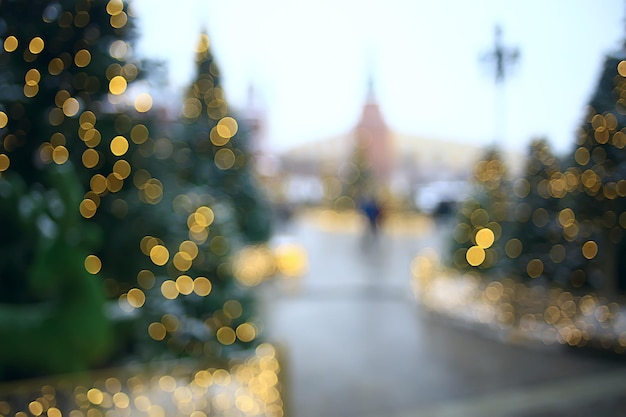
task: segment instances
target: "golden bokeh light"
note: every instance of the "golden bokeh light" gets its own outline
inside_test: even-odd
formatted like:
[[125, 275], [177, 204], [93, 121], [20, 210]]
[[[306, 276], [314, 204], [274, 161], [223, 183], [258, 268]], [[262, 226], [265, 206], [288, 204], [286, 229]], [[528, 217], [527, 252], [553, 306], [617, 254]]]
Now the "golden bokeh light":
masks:
[[[124, 60], [127, 56], [130, 50], [130, 46], [123, 40], [119, 39], [111, 43], [109, 47], [109, 54], [114, 58], [118, 60]], [[119, 11], [122, 12], [121, 8]]]
[[137, 112], [142, 113], [148, 112], [152, 108], [153, 102], [152, 96], [147, 93], [141, 93], [136, 97], [134, 102], [134, 106]]
[[29, 50], [31, 53], [36, 55], [42, 52], [44, 48], [44, 42], [42, 38], [40, 37], [35, 37], [30, 41], [29, 46]]
[[106, 9], [107, 13], [112, 16], [119, 14], [124, 10], [124, 4], [122, 0], [110, 0], [107, 4]]
[[585, 242], [582, 247], [582, 252], [583, 256], [587, 259], [591, 259], [595, 258], [598, 253], [598, 246], [596, 242], [592, 240]]
[[223, 170], [227, 170], [233, 167], [235, 163], [236, 159], [234, 152], [231, 149], [223, 148], [217, 151], [214, 158], [215, 164], [219, 169]]
[[169, 375], [165, 375], [160, 378], [158, 383], [161, 390], [165, 392], [174, 392], [177, 386], [177, 384], [176, 379]]
[[107, 188], [107, 182], [106, 177], [100, 174], [94, 174], [90, 180], [90, 186], [91, 190], [97, 194], [101, 194], [105, 192]]
[[105, 379], [105, 385], [106, 389], [109, 393], [114, 394], [121, 391], [122, 389], [122, 385], [119, 379], [112, 377]]
[[17, 49], [19, 44], [18, 39], [14, 36], [12, 35], [7, 37], [4, 41], [3, 47], [6, 52], [13, 52]]
[[130, 133], [131, 139], [135, 144], [141, 144], [146, 142], [149, 137], [149, 132], [148, 128], [144, 125], [143, 124], [139, 124], [137, 125], [136, 125], [132, 128]]
[[36, 69], [33, 68], [28, 71], [27, 72], [24, 78], [25, 78], [25, 83], [30, 86], [33, 86], [39, 83], [41, 76], [40, 72]]
[[162, 323], [158, 322], [152, 322], [148, 327], [148, 333], [151, 338], [158, 341], [163, 340], [164, 340], [167, 334], [165, 326]]
[[0, 172], [3, 172], [7, 170], [10, 166], [10, 161], [9, 157], [5, 154], [0, 154]]
[[617, 133], [616, 131], [612, 138], [612, 143], [615, 147], [619, 149], [623, 149], [626, 145], [626, 135], [623, 131], [618, 131]]
[[8, 117], [6, 113], [2, 111], [0, 111], [0, 129], [5, 128], [8, 123]]
[[139, 308], [143, 306], [146, 300], [146, 297], [143, 291], [137, 288], [133, 288], [128, 291], [127, 296], [127, 300], [130, 305], [135, 308]]
[[178, 288], [175, 281], [171, 280], [165, 280], [161, 285], [161, 294], [167, 299], [174, 299], [178, 297], [179, 293]]
[[177, 252], [174, 256], [172, 260], [174, 267], [179, 271], [187, 271], [191, 268], [193, 259], [187, 252]]
[[58, 408], [54, 407], [50, 407], [46, 412], [48, 417], [63, 417], [61, 412]]
[[86, 111], [82, 113], [81, 114], [79, 118], [80, 128], [85, 131], [95, 128], [96, 118], [95, 114], [91, 111]]
[[80, 109], [80, 104], [78, 100], [76, 98], [70, 97], [64, 101], [62, 108], [64, 114], [68, 117], [72, 117], [76, 115], [79, 111]]
[[148, 396], [143, 395], [135, 396], [134, 403], [135, 406], [140, 412], [149, 413], [152, 407], [152, 403]]
[[150, 250], [149, 254], [150, 258], [155, 265], [159, 266], [163, 266], [168, 262], [169, 258], [169, 251], [165, 246], [161, 245], [154, 245]]
[[34, 416], [38, 416], [42, 414], [44, 410], [44, 409], [41, 403], [37, 401], [33, 401], [28, 404], [28, 409]]
[[250, 246], [245, 247], [238, 252], [233, 261], [233, 272], [237, 280], [243, 283], [247, 286], [256, 286], [274, 274], [277, 268], [276, 264], [276, 260], [272, 251], [264, 245]]
[[129, 148], [129, 144], [127, 140], [124, 136], [116, 136], [111, 140], [110, 147], [111, 153], [116, 156], [122, 156], [127, 152]]
[[48, 67], [48, 72], [52, 75], [58, 75], [65, 69], [65, 65], [63, 61], [59, 58], [54, 58], [49, 62]]
[[[139, 70], [137, 66], [132, 63], [127, 63], [122, 67], [121, 72], [122, 70], [122, 74], [126, 79], [128, 81], [132, 81], [136, 79], [139, 74]], [[130, 52], [130, 47], [129, 50]]]
[[81, 214], [84, 218], [90, 218], [94, 216], [96, 212], [97, 208], [97, 205], [93, 200], [89, 199], [85, 199], [83, 200], [82, 200], [79, 206], [79, 210]]
[[[116, 392], [113, 396], [113, 404], [118, 408], [124, 410], [122, 409], [127, 409], [130, 404], [130, 399], [126, 393], [124, 392]], [[159, 330], [160, 329], [154, 329], [154, 333], [158, 334]], [[150, 327], [148, 327], [148, 332], [152, 337], [152, 334], [150, 331]], [[155, 337], [153, 337], [156, 340], [162, 340]]]
[[256, 338], [257, 332], [256, 328], [250, 323], [243, 323], [236, 328], [236, 334], [237, 338], [243, 342], [250, 342]]
[[68, 149], [64, 146], [58, 146], [53, 149], [52, 155], [52, 159], [56, 164], [61, 165], [65, 163], [69, 158], [69, 153]]
[[113, 193], [115, 193], [121, 190], [123, 186], [123, 181], [117, 174], [113, 173], [110, 173], [106, 178], [106, 180], [107, 190]]
[[182, 112], [183, 116], [190, 119], [195, 119], [199, 116], [202, 110], [202, 106], [201, 101], [196, 98], [192, 97], [186, 99], [183, 103]]
[[128, 21], [128, 17], [126, 13], [122, 11], [118, 14], [112, 15], [110, 18], [110, 24], [113, 28], [118, 29], [124, 27]]
[[[113, 395], [113, 402], [116, 407], [120, 409], [125, 409], [129, 407], [130, 403], [130, 399], [128, 395], [126, 393], [122, 392], [118, 392]], [[155, 340], [159, 340], [157, 339], [155, 338]]]
[[112, 78], [109, 83], [109, 90], [111, 94], [116, 95], [120, 95], [124, 93], [126, 91], [127, 87], [127, 82], [125, 78], [123, 76], [117, 75]]
[[94, 255], [88, 255], [85, 260], [84, 263], [85, 268], [89, 274], [95, 274], [99, 273], [102, 267], [102, 263], [98, 256]]
[[95, 405], [99, 405], [103, 403], [104, 397], [103, 392], [96, 388], [93, 388], [87, 391], [87, 397], [90, 402]]
[[131, 166], [129, 162], [125, 160], [117, 160], [113, 166], [113, 173], [117, 178], [121, 180], [125, 179], [129, 177], [131, 173]]
[[467, 263], [471, 266], [479, 266], [485, 261], [486, 255], [485, 251], [482, 247], [478, 246], [471, 246], [467, 251], [465, 255]]
[[215, 127], [211, 129], [209, 137], [210, 141], [216, 146], [223, 146], [227, 144], [230, 140], [230, 139], [231, 138], [227, 137], [220, 136], [216, 127]]
[[37, 95], [39, 91], [39, 84], [31, 85], [26, 84], [25, 86], [24, 84], [23, 92], [25, 97], [31, 98]]
[[54, 149], [54, 147], [49, 143], [46, 142], [40, 145], [39, 154], [40, 159], [44, 164], [48, 164], [52, 162], [52, 153]]
[[543, 262], [539, 259], [531, 259], [527, 264], [526, 270], [529, 277], [533, 278], [537, 278], [543, 274], [544, 267]]
[[199, 224], [203, 227], [209, 227], [213, 222], [215, 217], [212, 209], [206, 206], [200, 206], [195, 212], [196, 216], [194, 218], [198, 224]]
[[276, 247], [274, 251], [275, 257], [276, 267], [281, 274], [289, 278], [294, 278], [302, 276], [308, 271], [308, 258], [306, 250], [300, 245], [293, 243], [285, 243]]
[[180, 294], [187, 295], [192, 294], [194, 287], [194, 280], [187, 275], [180, 275], [175, 282], [177, 290]]
[[559, 224], [563, 227], [566, 227], [571, 225], [574, 224], [575, 220], [575, 215], [572, 209], [570, 208], [566, 208], [562, 210], [561, 210], [558, 215], [558, 220]]
[[623, 60], [619, 62], [617, 68], [618, 74], [623, 77], [626, 77], [626, 61]]
[[488, 228], [483, 228], [477, 231], [475, 238], [476, 244], [484, 249], [491, 247], [495, 240], [495, 236], [493, 231]]
[[82, 49], [77, 52], [74, 57], [74, 62], [77, 67], [82, 68], [83, 68], [89, 65], [91, 61], [91, 53], [86, 49]]
[[211, 293], [212, 287], [211, 281], [208, 278], [204, 277], [197, 277], [194, 281], [193, 290], [196, 294], [203, 297], [208, 295]]
[[188, 240], [184, 240], [179, 246], [179, 251], [182, 252], [187, 253], [192, 260], [196, 258], [198, 256], [199, 250], [197, 244], [192, 241]]
[[216, 336], [219, 342], [224, 345], [231, 345], [235, 342], [236, 338], [236, 334], [234, 330], [230, 327], [225, 326], [220, 328], [216, 331]]
[[228, 116], [221, 119], [218, 123], [216, 127], [217, 132], [221, 137], [229, 139], [233, 137], [238, 131], [238, 126], [237, 121], [233, 118]]
[[82, 138], [86, 145], [91, 148], [94, 148], [100, 144], [101, 140], [101, 133], [96, 129], [90, 129], [85, 132], [85, 133], [83, 138]]
[[61, 107], [62, 107], [64, 102], [69, 98], [71, 97], [71, 94], [66, 90], [61, 90], [56, 93], [55, 98], [55, 102], [56, 106]]

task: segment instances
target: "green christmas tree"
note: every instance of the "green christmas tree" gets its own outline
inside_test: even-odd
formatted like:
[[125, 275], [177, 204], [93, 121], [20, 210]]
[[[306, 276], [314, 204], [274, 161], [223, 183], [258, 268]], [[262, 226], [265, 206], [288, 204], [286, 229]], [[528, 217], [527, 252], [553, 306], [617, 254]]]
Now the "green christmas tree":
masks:
[[183, 143], [179, 144], [181, 153], [188, 152], [188, 157], [184, 167], [178, 170], [181, 180], [188, 183], [208, 186], [223, 200], [231, 201], [235, 211], [235, 219], [244, 239], [248, 242], [261, 242], [266, 240], [270, 235], [268, 212], [268, 206], [259, 190], [252, 168], [253, 159], [249, 150], [252, 127], [240, 122], [236, 114], [229, 108], [222, 85], [221, 74], [210, 48], [209, 37], [204, 32], [200, 37], [196, 50], [197, 77], [188, 90], [182, 107], [182, 131]]
[[622, 53], [606, 57], [598, 84], [589, 104], [584, 122], [580, 129], [576, 143], [568, 159], [569, 173], [575, 178], [576, 186], [566, 197], [567, 206], [561, 212], [564, 237], [569, 241], [568, 253], [572, 252], [570, 281], [576, 288], [585, 285], [609, 292], [626, 290], [626, 264], [622, 259], [625, 252], [624, 233], [626, 226], [626, 187], [626, 131], [624, 127], [626, 120], [626, 66]]
[[[170, 125], [165, 133], [171, 140], [171, 157], [162, 161], [162, 168], [173, 174], [163, 178], [163, 200], [155, 207], [168, 221], [165, 232], [152, 236], [144, 236], [142, 249], [155, 265], [148, 271], [142, 271], [146, 285], [128, 292], [129, 301], [134, 299], [133, 291], [145, 291], [145, 302], [142, 306], [144, 325], [152, 342], [145, 345], [144, 354], [152, 356], [160, 351], [164, 356], [178, 355], [217, 359], [227, 358], [230, 354], [255, 346], [260, 339], [260, 329], [256, 320], [250, 276], [239, 272], [233, 258], [249, 244], [261, 243], [269, 239], [270, 211], [252, 176], [251, 157], [247, 150], [248, 131], [246, 126], [239, 123], [227, 104], [221, 84], [220, 73], [210, 50], [208, 36], [202, 33], [197, 50], [197, 75], [184, 99], [180, 123]], [[169, 347], [166, 353], [160, 349], [162, 345]]]
[[510, 186], [505, 167], [498, 151], [491, 148], [476, 165], [473, 177], [473, 187], [472, 196], [463, 202], [457, 214], [457, 223], [453, 230], [453, 240], [450, 246], [452, 265], [461, 270], [473, 270], [477, 268], [482, 272], [494, 272], [498, 270], [499, 261], [504, 254], [502, 243], [502, 230], [506, 228], [509, 221], [509, 202], [508, 198]]
[[[0, 195], [2, 229], [8, 231], [0, 242], [4, 254], [0, 260], [0, 301], [7, 304], [7, 315], [15, 303], [23, 304], [20, 308], [36, 310], [41, 302], [57, 303], [63, 292], [49, 291], [43, 296], [33, 285], [31, 268], [43, 255], [40, 242], [50, 230], [54, 231], [54, 253], [66, 262], [67, 275], [73, 277], [78, 289], [86, 273], [91, 285], [100, 286], [100, 293], [89, 289], [90, 307], [85, 306], [84, 322], [93, 321], [85, 327], [102, 329], [101, 335], [110, 335], [109, 317], [104, 314], [104, 294], [116, 298], [136, 284], [137, 272], [151, 264], [140, 251], [139, 242], [147, 231], [162, 230], [161, 222], [152, 218], [145, 208], [159, 201], [157, 182], [145, 168], [152, 163], [152, 146], [149, 129], [152, 123], [146, 113], [151, 106], [151, 97], [142, 93], [130, 104], [128, 90], [141, 73], [141, 63], [133, 61], [131, 41], [134, 37], [132, 16], [122, 0], [100, 0], [30, 1], [14, 0], [0, 3], [0, 71], [3, 85], [0, 94], [0, 180], [7, 193]], [[89, 332], [67, 320], [55, 320], [59, 338], [73, 328], [77, 337], [89, 338]], [[97, 359], [87, 352], [75, 352], [74, 361], [82, 367], [99, 364], [110, 359], [103, 353]], [[40, 269], [48, 282], [64, 286], [59, 276], [63, 271], [53, 267]], [[66, 369], [44, 364], [39, 373], [69, 371], [78, 368], [66, 362]], [[111, 342], [93, 338], [92, 352], [103, 351]], [[7, 337], [17, 346], [26, 345], [28, 340], [20, 336], [11, 337], [8, 329]], [[2, 356], [3, 360], [18, 368], [21, 364], [12, 356]], [[25, 215], [24, 207], [40, 215]], [[45, 344], [38, 343], [39, 350], [45, 350]], [[123, 338], [118, 334], [115, 340], [123, 343]], [[82, 196], [75, 202], [74, 196], [77, 192]], [[72, 222], [62, 220], [74, 215]], [[152, 186], [146, 193], [146, 183]], [[17, 197], [22, 192], [28, 197]]]
[[565, 261], [566, 253], [565, 243], [558, 219], [562, 206], [562, 199], [568, 192], [568, 179], [571, 188], [571, 178], [560, 171], [560, 162], [550, 149], [548, 142], [544, 138], [531, 142], [524, 175], [513, 182], [513, 196], [511, 196], [512, 220], [503, 232], [506, 237], [504, 263], [507, 274], [524, 279], [536, 279], [540, 277], [544, 280], [564, 283], [569, 272]]

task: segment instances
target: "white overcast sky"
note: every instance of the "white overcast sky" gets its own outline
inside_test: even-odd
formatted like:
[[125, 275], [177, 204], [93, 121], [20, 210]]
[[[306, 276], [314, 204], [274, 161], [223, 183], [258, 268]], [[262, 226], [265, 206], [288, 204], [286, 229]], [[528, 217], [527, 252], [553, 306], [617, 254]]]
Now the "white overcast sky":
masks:
[[[193, 52], [200, 30], [206, 29], [211, 39], [213, 52], [223, 73], [227, 99], [232, 106], [241, 108], [246, 102], [248, 87], [251, 83], [267, 109], [268, 143], [277, 150], [346, 133], [356, 124], [365, 99], [370, 75], [385, 118], [394, 131], [440, 140], [471, 141], [482, 144], [492, 143], [496, 134], [494, 103], [504, 103], [499, 112], [507, 122], [499, 142], [504, 146], [522, 148], [535, 136], [546, 136], [559, 153], [571, 147], [586, 104], [597, 82], [605, 54], [620, 50], [625, 32], [624, 12], [626, 4], [621, 0], [284, 0], [131, 0], [141, 31], [135, 51], [143, 56], [168, 60], [172, 88], [179, 89], [188, 84], [194, 76]], [[495, 24], [502, 25], [504, 44], [521, 50], [521, 56], [504, 87], [504, 99], [497, 100], [491, 68], [479, 59], [493, 48]]]

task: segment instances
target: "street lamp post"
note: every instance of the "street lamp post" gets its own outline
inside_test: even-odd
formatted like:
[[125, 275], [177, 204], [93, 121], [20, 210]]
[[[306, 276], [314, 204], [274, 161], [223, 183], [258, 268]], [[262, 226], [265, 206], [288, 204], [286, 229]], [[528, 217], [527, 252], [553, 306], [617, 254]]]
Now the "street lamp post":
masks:
[[493, 49], [482, 58], [495, 67], [494, 76], [495, 83], [494, 106], [494, 144], [504, 140], [504, 135], [506, 124], [506, 104], [504, 88], [504, 84], [509, 74], [509, 70], [519, 59], [520, 53], [517, 48], [509, 48], [504, 45], [502, 39], [502, 29], [499, 24], [495, 26], [495, 41]]

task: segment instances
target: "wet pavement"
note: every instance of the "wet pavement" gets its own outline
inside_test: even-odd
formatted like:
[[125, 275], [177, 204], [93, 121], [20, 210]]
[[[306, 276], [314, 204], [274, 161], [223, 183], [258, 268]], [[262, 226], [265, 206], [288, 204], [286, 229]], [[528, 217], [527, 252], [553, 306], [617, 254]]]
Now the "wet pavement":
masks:
[[270, 281], [261, 288], [261, 313], [266, 336], [281, 348], [285, 387], [286, 417], [415, 416], [501, 416], [527, 417], [600, 415], [609, 417], [626, 415], [626, 361], [557, 346], [544, 347], [505, 344], [422, 310], [415, 300], [410, 285], [410, 263], [419, 252], [428, 247], [441, 248], [441, 234], [435, 224], [424, 219], [395, 225], [380, 233], [376, 240], [368, 239], [356, 219], [330, 219], [318, 214], [298, 217], [277, 235], [276, 241], [290, 241], [302, 245], [308, 253], [309, 270], [302, 278]]

